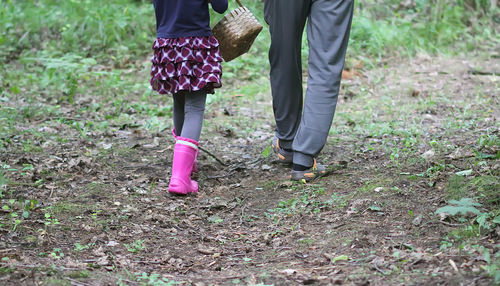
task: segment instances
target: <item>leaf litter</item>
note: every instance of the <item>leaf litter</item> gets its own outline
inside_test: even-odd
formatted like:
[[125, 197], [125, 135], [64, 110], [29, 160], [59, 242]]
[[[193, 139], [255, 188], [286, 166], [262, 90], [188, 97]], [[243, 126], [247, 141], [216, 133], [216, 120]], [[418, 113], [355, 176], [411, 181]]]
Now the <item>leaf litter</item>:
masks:
[[[433, 214], [483, 211], [478, 203], [458, 198], [446, 201], [444, 194], [449, 176], [457, 174], [467, 181], [485, 171], [469, 163], [476, 157], [498, 164], [498, 159], [477, 155], [469, 148], [478, 142], [475, 130], [467, 130], [469, 137], [443, 133], [449, 115], [462, 108], [443, 102], [425, 105], [425, 100], [437, 90], [444, 90], [464, 99], [477, 88], [491, 89], [484, 82], [461, 72], [462, 61], [450, 59], [442, 66], [457, 65], [457, 69], [430, 77], [420, 72], [417, 58], [413, 66], [397, 62], [387, 69], [364, 71], [364, 77], [343, 76], [352, 96], [342, 97], [333, 127], [339, 139], [333, 134], [320, 159], [336, 167], [331, 175], [308, 184], [291, 183], [287, 178], [289, 169], [275, 163], [269, 148], [273, 124], [269, 119], [268, 97], [252, 109], [242, 106], [243, 97], [235, 96], [222, 103], [214, 103], [213, 110], [221, 110], [204, 129], [201, 145], [212, 154], [200, 152], [198, 181], [202, 190], [198, 196], [175, 197], [167, 194], [173, 140], [168, 128], [155, 132], [124, 125], [117, 130], [96, 131], [81, 139], [76, 129], [48, 120], [31, 122], [39, 132], [61, 134], [65, 143], [44, 138], [40, 152], [22, 152], [21, 140], [37, 139], [27, 132], [14, 140], [0, 156], [8, 182], [2, 189], [2, 204], [10, 207], [1, 212], [2, 221], [0, 246], [2, 278], [8, 285], [48, 281], [47, 265], [52, 265], [55, 277], [84, 285], [116, 284], [120, 279], [136, 284], [128, 273], [158, 274], [167, 279], [187, 285], [227, 285], [236, 284], [259, 285], [337, 284], [360, 285], [454, 284], [491, 285], [492, 279], [484, 270], [488, 265], [479, 249], [467, 248], [467, 253], [452, 247], [445, 248], [447, 235], [461, 226], [460, 222], [452, 218], [441, 222]], [[419, 107], [409, 115], [406, 122], [423, 121], [425, 130], [420, 135], [424, 140], [414, 145], [409, 137], [402, 144], [396, 128], [386, 134], [371, 129], [357, 118], [346, 118], [360, 112], [359, 96], [367, 86], [381, 103], [383, 94], [391, 94], [395, 105], [412, 103]], [[10, 208], [22, 214], [21, 199], [32, 199], [38, 202], [13, 232]], [[250, 114], [257, 124], [252, 133], [245, 133], [237, 127], [242, 114]], [[475, 242], [493, 253], [499, 235], [492, 232]], [[411, 84], [412, 92], [402, 92], [396, 78], [383, 78], [385, 74], [399, 75]], [[381, 129], [393, 114], [384, 111], [374, 117]], [[457, 148], [422, 144], [443, 137]], [[88, 271], [87, 277], [68, 278], [69, 271]], [[477, 123], [476, 130], [491, 128], [493, 121], [484, 120]], [[64, 116], [75, 117], [76, 106], [64, 106]], [[481, 150], [493, 155], [499, 148], [485, 143]], [[461, 84], [459, 93], [447, 84], [457, 81]], [[367, 128], [365, 136], [358, 136], [356, 128]], [[408, 163], [404, 158], [415, 158], [415, 163]], [[19, 123], [19, 129], [27, 128], [27, 124]], [[499, 172], [490, 167], [487, 172]]]

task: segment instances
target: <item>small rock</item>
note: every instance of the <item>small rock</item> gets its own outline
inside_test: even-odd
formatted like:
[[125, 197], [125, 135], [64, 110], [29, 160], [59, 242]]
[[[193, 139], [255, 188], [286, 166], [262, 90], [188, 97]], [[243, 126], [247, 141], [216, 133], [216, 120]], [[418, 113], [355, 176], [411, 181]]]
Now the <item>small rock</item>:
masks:
[[198, 252], [205, 255], [215, 255], [213, 254], [218, 253], [217, 249], [216, 249], [212, 247], [208, 247], [201, 245], [198, 248]]
[[113, 247], [119, 244], [118, 242], [114, 241], [110, 241], [106, 244], [108, 245], [106, 246]]
[[444, 221], [446, 219], [447, 215], [447, 214], [443, 212], [444, 213], [440, 213], [439, 215], [440, 219], [440, 221]]
[[420, 156], [427, 161], [431, 161], [435, 156], [435, 151], [431, 149], [427, 151]]
[[430, 114], [426, 114], [422, 117], [424, 117], [424, 119], [431, 121], [435, 121], [434, 116]]
[[382, 191], [383, 189], [383, 187], [378, 187], [374, 189], [375, 193], [376, 191], [377, 193]]
[[285, 269], [280, 271], [278, 271], [288, 276], [295, 274], [297, 271], [294, 269]]
[[109, 265], [109, 263], [108, 256], [102, 256], [104, 257], [100, 257], [96, 262], [96, 264], [101, 266], [105, 266]]
[[107, 144], [103, 143], [105, 144], [102, 144], [102, 148], [105, 150], [111, 149], [113, 145], [112, 143]]
[[272, 168], [272, 167], [266, 164], [262, 165], [261, 169], [264, 170], [271, 170]]
[[417, 226], [421, 225], [422, 221], [422, 217], [423, 219], [422, 215], [419, 215], [413, 219], [412, 224], [416, 226]]
[[454, 152], [448, 155], [449, 158], [454, 159], [460, 159], [464, 158], [473, 157], [474, 155], [474, 153], [470, 150], [463, 148], [457, 148]]
[[414, 97], [418, 97], [420, 94], [421, 93], [420, 90], [413, 89], [411, 92], [411, 96]]
[[282, 182], [280, 185], [280, 187], [285, 188], [290, 187], [294, 184], [293, 183], [292, 181], [284, 181], [286, 182]]
[[98, 247], [100, 248], [94, 250], [93, 253], [95, 256], [102, 257], [107, 257], [107, 255], [106, 255], [102, 246]]

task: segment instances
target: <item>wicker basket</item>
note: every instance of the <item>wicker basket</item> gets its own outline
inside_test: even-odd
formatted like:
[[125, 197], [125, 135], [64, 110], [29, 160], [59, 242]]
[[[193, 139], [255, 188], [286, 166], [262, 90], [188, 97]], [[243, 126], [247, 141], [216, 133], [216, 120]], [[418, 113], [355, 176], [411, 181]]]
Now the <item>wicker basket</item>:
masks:
[[225, 61], [228, 62], [247, 52], [250, 48], [257, 36], [263, 28], [247, 7], [243, 6], [239, 0], [236, 1], [240, 7], [225, 15], [224, 18], [215, 25], [212, 30], [214, 35], [217, 39], [219, 41], [221, 54]]

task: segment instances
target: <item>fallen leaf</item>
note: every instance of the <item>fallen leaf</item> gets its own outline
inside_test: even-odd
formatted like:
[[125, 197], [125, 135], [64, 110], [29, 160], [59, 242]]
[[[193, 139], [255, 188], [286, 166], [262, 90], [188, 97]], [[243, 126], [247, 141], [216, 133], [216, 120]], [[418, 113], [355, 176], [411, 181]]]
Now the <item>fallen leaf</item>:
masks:
[[285, 269], [280, 271], [279, 272], [284, 274], [290, 276], [298, 272], [294, 269]]
[[427, 151], [420, 156], [427, 161], [431, 161], [434, 157], [435, 155], [435, 151], [431, 149]]

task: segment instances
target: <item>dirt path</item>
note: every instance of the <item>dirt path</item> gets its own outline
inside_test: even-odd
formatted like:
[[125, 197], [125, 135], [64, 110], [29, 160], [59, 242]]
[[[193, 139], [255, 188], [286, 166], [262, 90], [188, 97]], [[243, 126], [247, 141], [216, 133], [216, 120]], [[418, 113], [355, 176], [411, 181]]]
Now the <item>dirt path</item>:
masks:
[[[201, 152], [199, 180], [202, 192], [197, 196], [176, 197], [166, 194], [173, 141], [168, 128], [158, 133], [121, 125], [81, 137], [78, 130], [59, 120], [32, 120], [18, 123], [17, 130], [33, 128], [44, 135], [27, 132], [12, 137], [0, 157], [9, 184], [3, 189], [0, 252], [0, 283], [12, 285], [52, 284], [57, 285], [169, 285], [166, 281], [197, 285], [492, 285], [499, 252], [499, 226], [493, 224], [491, 229], [479, 229], [470, 217], [441, 219], [434, 212], [454, 199], [472, 198], [481, 203], [480, 213], [499, 212], [499, 86], [498, 75], [473, 75], [468, 70], [500, 70], [499, 59], [468, 61], [462, 59], [419, 56], [409, 62], [391, 63], [388, 67], [365, 71], [363, 76], [345, 81], [329, 141], [319, 159], [333, 168], [331, 175], [308, 184], [292, 183], [287, 180], [289, 169], [275, 163], [268, 147], [273, 129], [269, 93], [250, 97], [230, 96], [211, 104], [200, 145], [223, 162], [225, 167], [207, 153]], [[68, 119], [79, 105], [67, 105]], [[23, 218], [23, 209], [29, 217]]]

